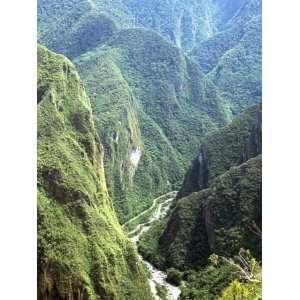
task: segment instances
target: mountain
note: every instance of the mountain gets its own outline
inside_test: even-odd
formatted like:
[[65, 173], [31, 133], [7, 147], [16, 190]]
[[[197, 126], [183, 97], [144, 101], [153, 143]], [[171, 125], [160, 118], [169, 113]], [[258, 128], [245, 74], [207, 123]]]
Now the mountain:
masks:
[[[151, 200], [161, 194], [177, 188], [182, 179], [189, 162], [197, 151], [200, 139], [208, 132], [227, 123], [232, 118], [227, 103], [220, 95], [218, 90], [209, 78], [199, 70], [198, 66], [185, 55], [183, 51], [154, 31], [141, 28], [121, 29], [136, 26], [130, 20], [136, 19], [134, 12], [139, 13], [138, 4], [119, 1], [59, 1], [39, 1], [39, 41], [51, 49], [72, 58], [83, 80], [92, 103], [96, 126], [104, 148], [104, 159], [109, 193], [112, 197], [119, 218], [122, 223], [149, 206]], [[153, 8], [150, 0], [149, 5]]]
[[260, 103], [262, 98], [262, 92], [261, 77], [262, 79], [261, 58], [262, 54], [261, 49], [261, 17], [259, 16], [249, 22], [246, 26], [246, 32], [237, 45], [226, 52], [219, 61], [215, 68], [210, 72], [209, 76], [219, 89], [222, 96], [230, 102], [232, 106], [232, 110], [235, 114], [239, 113], [249, 106]]
[[[134, 222], [144, 219], [156, 209], [152, 200], [171, 191], [179, 191], [167, 215], [152, 224], [150, 230], [140, 239], [139, 251], [149, 262], [166, 271], [168, 281], [176, 285], [181, 283], [181, 299], [231, 299], [232, 295], [252, 300], [261, 298], [261, 118], [261, 0], [77, 0], [38, 0], [38, 42], [50, 49], [38, 46], [38, 261], [38, 290], [40, 299], [152, 299], [144, 269], [131, 242], [125, 236], [120, 225], [135, 217]], [[240, 274], [250, 272], [256, 283], [250, 282]], [[161, 295], [165, 293], [164, 286], [156, 286]], [[145, 215], [140, 213], [149, 208]]]
[[[53, 0], [38, 0], [38, 18], [39, 38], [40, 42], [44, 43], [48, 46], [59, 47], [62, 51], [64, 46], [68, 46], [75, 40], [67, 36], [69, 35], [75, 37], [84, 27], [86, 33], [94, 33], [99, 34], [103, 28], [101, 25], [97, 26], [97, 20], [108, 18], [121, 29], [140, 27], [151, 29], [162, 35], [177, 46], [186, 50], [190, 50], [199, 43], [211, 37], [222, 29], [222, 25], [233, 18], [235, 14], [246, 1], [242, 0], [236, 1], [229, 1], [203, 0], [199, 1], [191, 0], [184, 1], [172, 0], [148, 1], [142, 0], [81, 0], [77, 1], [71, 0], [65, 0], [61, 1]], [[92, 41], [89, 36], [83, 34], [81, 38], [86, 38]], [[63, 41], [65, 37], [69, 41]], [[92, 17], [94, 20], [88, 20]], [[60, 45], [59, 41], [64, 44]]]
[[125, 236], [120, 226], [113, 210], [112, 203], [107, 191], [103, 161], [103, 148], [96, 130], [90, 102], [75, 67], [68, 59], [39, 46], [38, 51], [38, 202], [38, 298], [51, 300], [76, 299], [152, 299], [143, 267], [139, 261], [134, 246]]
[[[199, 64], [201, 68], [205, 73], [209, 73], [218, 63], [224, 54], [230, 50], [236, 47], [244, 36], [251, 28], [250, 24], [255, 22], [253, 21], [260, 18], [261, 14], [261, 5], [257, 5], [253, 6], [250, 0], [247, 4], [240, 9], [233, 19], [229, 19], [231, 20], [219, 29], [221, 30], [217, 32], [212, 36], [201, 42], [193, 48], [190, 54]], [[261, 36], [260, 28], [258, 27], [262, 25], [257, 22], [257, 30], [256, 35]], [[260, 44], [256, 44], [257, 48], [259, 48]]]
[[193, 48], [190, 54], [192, 58], [196, 60], [203, 71], [209, 76], [219, 89], [224, 97], [231, 105], [232, 110], [236, 115], [250, 106], [261, 102], [261, 40], [262, 36], [261, 31], [261, 1], [254, 1], [240, 1], [244, 2], [232, 17], [228, 20], [220, 27], [218, 32], [211, 37], [201, 42]]
[[142, 26], [150, 28], [164, 36], [178, 47], [183, 49], [188, 52], [198, 47], [198, 45], [212, 38], [219, 33], [224, 31], [233, 26], [242, 25], [249, 21], [253, 15], [258, 13], [261, 8], [261, 1], [257, 0], [196, 0], [179, 1], [177, 0], [154, 0], [150, 1], [144, 0], [124, 0], [124, 3], [130, 12], [134, 16], [136, 26]]
[[232, 167], [240, 164], [260, 154], [262, 150], [261, 139], [262, 139], [261, 106], [255, 106], [250, 108], [238, 117], [234, 119], [232, 123], [225, 127], [210, 134], [204, 138], [201, 144], [198, 157], [194, 160], [190, 168], [186, 174], [185, 179], [177, 196], [179, 198], [186, 196], [191, 193], [208, 187], [214, 178], [221, 175]]
[[231, 116], [226, 107], [225, 103], [212, 83], [180, 50], [155, 32], [144, 29], [126, 29], [118, 32], [105, 44], [79, 57], [74, 60], [82, 77], [92, 102], [98, 132], [103, 142], [105, 151], [105, 166], [108, 175], [109, 191], [113, 196], [115, 207], [121, 222], [125, 221], [150, 205], [150, 201], [161, 194], [175, 189], [182, 180], [185, 168], [196, 152], [201, 138], [209, 131], [227, 123]]
[[179, 200], [163, 234], [160, 238], [160, 246], [161, 252], [166, 259], [165, 265], [180, 268], [194, 268], [197, 266], [205, 265], [210, 254], [214, 253], [225, 256], [230, 257], [237, 254], [240, 248], [245, 248], [250, 250], [256, 257], [261, 258], [261, 237], [259, 233], [261, 229], [261, 156], [258, 156], [238, 166], [231, 169], [215, 179], [209, 188], [205, 190], [191, 194], [185, 198]]
[[155, 31], [183, 50], [191, 58], [195, 60], [201, 69], [214, 83], [234, 114], [238, 114], [246, 108], [261, 102], [261, 11], [262, 7], [261, 0], [229, 0], [225, 1], [215, 0], [190, 0], [186, 1], [168, 0], [139, 1], [135, 0], [82, 0], [78, 1], [66, 0], [61, 1], [53, 0], [48, 1], [38, 0], [38, 38], [39, 42], [52, 50], [63, 54], [72, 59], [105, 43], [119, 30], [130, 28], [147, 28]]
[[50, 1], [38, 0], [38, 41], [52, 50], [65, 55], [70, 58], [75, 57], [95, 47], [100, 43], [104, 42], [117, 30], [117, 26], [114, 21], [102, 12], [96, 10], [92, 4], [92, 1], [65, 1]]
[[142, 27], [154, 30], [181, 49], [198, 64], [199, 68], [209, 77], [218, 88], [233, 114], [238, 114], [247, 108], [261, 102], [261, 15], [262, 5], [261, 0], [228, 0], [224, 1], [216, 0], [191, 0], [185, 1], [171, 0], [154, 0], [150, 1], [140, 0], [115, 0], [111, 1], [101, 0], [82, 0], [78, 1], [66, 0], [61, 1], [53, 0], [48, 1], [38, 0], [38, 14], [39, 42], [52, 50], [63, 54], [70, 58], [74, 58], [108, 41], [112, 35], [121, 29]]
[[155, 264], [165, 268], [174, 267], [182, 270], [206, 266], [209, 256], [213, 253], [230, 257], [237, 254], [240, 248], [249, 249], [256, 258], [261, 259], [261, 107], [253, 107], [234, 120], [231, 124], [207, 136], [203, 141], [198, 158], [194, 160], [190, 169], [187, 173], [182, 187], [177, 197], [177, 203], [169, 218], [149, 231], [146, 235], [140, 246], [141, 253]]
[[186, 50], [190, 50], [199, 42], [206, 39], [214, 34], [217, 30], [216, 20], [214, 17], [216, 10], [213, 4], [213, 1], [207, 0], [202, 0], [198, 1], [192, 0], [183, 1], [171, 0], [156, 0], [152, 1], [142, 0], [125, 0], [125, 2], [131, 12], [135, 17], [136, 23], [152, 29], [158, 32], [172, 42], [177, 46]]

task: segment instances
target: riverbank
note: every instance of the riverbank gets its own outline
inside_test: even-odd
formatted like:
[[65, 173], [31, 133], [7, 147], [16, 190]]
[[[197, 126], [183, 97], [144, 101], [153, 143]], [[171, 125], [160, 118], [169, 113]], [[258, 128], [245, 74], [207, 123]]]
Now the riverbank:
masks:
[[[131, 231], [127, 233], [130, 238], [137, 246], [143, 234], [147, 232], [151, 227], [152, 224], [157, 221], [166, 216], [175, 198], [177, 191], [172, 191], [153, 200], [152, 206], [137, 216], [133, 218], [123, 225], [128, 226], [127, 228], [132, 228], [135, 223], [135, 227]], [[139, 255], [140, 259], [144, 264], [148, 271], [150, 275], [149, 279], [149, 283], [151, 291], [155, 300], [161, 300], [158, 291], [158, 286], [165, 288], [167, 294], [166, 297], [167, 300], [178, 300], [181, 292], [179, 288], [171, 284], [166, 281], [167, 275], [166, 273], [156, 268], [150, 263], [144, 259], [141, 255]]]
[[131, 233], [140, 224], [145, 223], [150, 219], [152, 215], [157, 209], [158, 205], [165, 202], [166, 200], [171, 198], [175, 198], [176, 195], [178, 191], [171, 191], [154, 199], [151, 206], [147, 209], [141, 212], [141, 213], [134, 217], [129, 220], [122, 225], [123, 231]]

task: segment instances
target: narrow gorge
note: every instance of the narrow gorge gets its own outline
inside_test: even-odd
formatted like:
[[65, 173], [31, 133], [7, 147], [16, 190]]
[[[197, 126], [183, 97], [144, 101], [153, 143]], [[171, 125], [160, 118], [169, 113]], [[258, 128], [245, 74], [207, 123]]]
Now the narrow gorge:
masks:
[[261, 159], [262, 155], [261, 54], [261, 0], [186, 0], [141, 0], [38, 0], [38, 71], [37, 94], [38, 116], [38, 300], [223, 300], [261, 300]]

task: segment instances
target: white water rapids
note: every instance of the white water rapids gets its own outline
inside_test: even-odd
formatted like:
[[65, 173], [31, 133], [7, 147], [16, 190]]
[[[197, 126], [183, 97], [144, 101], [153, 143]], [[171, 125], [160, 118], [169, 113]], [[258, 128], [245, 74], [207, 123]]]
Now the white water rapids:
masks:
[[[168, 293], [167, 300], [177, 300], [181, 292], [179, 288], [175, 286], [170, 284], [166, 281], [166, 277], [167, 277], [166, 273], [157, 269], [150, 263], [143, 259], [142, 255], [138, 255], [150, 273], [151, 275], [149, 279], [149, 283], [151, 291], [155, 300], [161, 300], [157, 293], [156, 284], [158, 284], [165, 287]], [[173, 198], [169, 198], [162, 203], [160, 203], [148, 221], [144, 223], [140, 224], [132, 231], [128, 234], [130, 235], [134, 234], [131, 239], [137, 244], [143, 234], [147, 232], [150, 228], [152, 223], [158, 220], [166, 215], [174, 199], [175, 194]]]

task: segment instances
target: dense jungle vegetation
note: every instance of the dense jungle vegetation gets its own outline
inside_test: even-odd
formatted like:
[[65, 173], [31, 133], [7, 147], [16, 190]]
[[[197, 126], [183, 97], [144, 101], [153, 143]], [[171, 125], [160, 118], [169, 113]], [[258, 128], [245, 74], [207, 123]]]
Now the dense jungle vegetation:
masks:
[[[261, 110], [261, 0], [38, 0], [38, 80], [37, 84], [38, 118], [38, 296], [40, 300], [101, 300], [149, 300], [154, 298], [148, 282], [150, 276], [139, 257], [135, 246], [125, 231], [147, 220], [156, 207], [127, 227], [122, 225], [152, 207], [154, 199], [171, 191], [179, 191], [166, 216], [155, 222], [141, 240], [138, 249], [144, 258], [167, 274], [167, 281], [181, 289], [180, 299], [226, 299], [255, 300], [261, 299]], [[156, 285], [157, 295], [163, 300], [168, 298], [165, 286]]]

